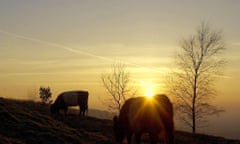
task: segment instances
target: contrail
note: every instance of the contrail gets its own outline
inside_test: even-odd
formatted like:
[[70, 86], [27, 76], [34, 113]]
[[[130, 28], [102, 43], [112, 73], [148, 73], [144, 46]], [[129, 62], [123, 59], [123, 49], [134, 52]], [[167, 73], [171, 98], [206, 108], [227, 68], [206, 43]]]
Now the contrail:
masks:
[[0, 29], [0, 33], [1, 33], [11, 36], [21, 39], [32, 41], [38, 43], [40, 43], [55, 47], [61, 48], [68, 51], [75, 53], [77, 53], [85, 55], [92, 57], [94, 57], [100, 59], [111, 61], [113, 61], [112, 59], [105, 57], [99, 56], [86, 52], [74, 49], [70, 47], [58, 44], [51, 42], [38, 39], [34, 38], [28, 37], [14, 33], [9, 32], [5, 31], [4, 31]]
[[[47, 45], [60, 48], [73, 53], [83, 54], [84, 55], [96, 58], [103, 60], [114, 62], [116, 62], [116, 60], [109, 58], [97, 55], [87, 52], [79, 50], [66, 46], [51, 42], [47, 41], [34, 38], [25, 36], [23, 35], [21, 35], [14, 33], [6, 31], [0, 29], [0, 33], [2, 33], [6, 35], [21, 39], [31, 41], [38, 43], [46, 44]], [[153, 68], [145, 67], [142, 66], [134, 63], [123, 61], [124, 64], [137, 67], [146, 69], [154, 72], [158, 72], [160, 73], [162, 72], [158, 70]]]
[[[21, 35], [14, 33], [6, 31], [0, 29], [0, 33], [10, 36], [25, 40], [32, 41], [38, 43], [40, 43], [55, 47], [63, 49], [70, 52], [84, 55], [92, 57], [103, 60], [112, 62], [116, 62], [116, 60], [110, 58], [97, 55], [87, 52], [79, 50], [66, 46], [51, 42], [34, 38]], [[157, 69], [141, 66], [141, 65], [129, 62], [118, 60], [121, 62], [122, 62], [127, 65], [136, 67], [145, 69], [154, 72], [161, 73], [163, 72]], [[226, 78], [230, 78], [232, 77], [226, 76], [219, 76], [217, 77]], [[136, 81], [136, 80], [137, 79], [133, 80]]]

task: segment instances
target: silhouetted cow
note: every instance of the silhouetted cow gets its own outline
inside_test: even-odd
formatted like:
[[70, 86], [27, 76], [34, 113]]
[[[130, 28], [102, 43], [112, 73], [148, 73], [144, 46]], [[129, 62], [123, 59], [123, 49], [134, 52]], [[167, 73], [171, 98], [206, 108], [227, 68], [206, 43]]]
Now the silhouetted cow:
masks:
[[79, 106], [80, 111], [79, 113], [80, 117], [82, 114], [83, 116], [85, 115], [85, 111], [88, 110], [88, 95], [89, 95], [87, 91], [66, 91], [68, 92], [64, 92], [59, 95], [58, 96], [54, 103], [51, 106], [51, 111], [54, 115], [54, 113], [59, 113], [60, 108], [61, 109], [65, 111], [65, 115], [67, 112], [68, 106]]
[[116, 141], [122, 143], [125, 138], [127, 137], [128, 144], [131, 144], [132, 135], [135, 134], [135, 139], [137, 144], [139, 144], [141, 140], [141, 135], [144, 133], [148, 133], [150, 138], [151, 143], [156, 143], [161, 140], [166, 144], [172, 144], [174, 137], [173, 130], [174, 132], [173, 113], [173, 107], [170, 101], [167, 96], [163, 95], [155, 95], [152, 100], [150, 100], [144, 97], [131, 98], [126, 101], [122, 107], [120, 111], [119, 117], [115, 116], [113, 119], [114, 123], [114, 130]]

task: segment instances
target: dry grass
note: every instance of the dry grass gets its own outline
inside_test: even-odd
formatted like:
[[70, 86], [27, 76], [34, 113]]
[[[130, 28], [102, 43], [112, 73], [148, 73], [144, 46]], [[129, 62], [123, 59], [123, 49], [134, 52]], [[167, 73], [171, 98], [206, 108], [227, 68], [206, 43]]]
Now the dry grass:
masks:
[[[113, 143], [112, 120], [104, 120], [91, 117], [79, 117], [73, 114], [66, 116], [58, 115], [60, 116], [52, 116], [49, 111], [49, 105], [43, 105], [43, 104], [30, 101], [23, 101], [0, 98], [0, 144], [33, 144], [31, 143], [40, 144], [42, 143], [47, 144], [96, 144], [109, 144]], [[192, 135], [188, 133], [184, 132], [176, 132], [176, 143], [181, 144], [240, 144], [240, 141], [231, 140], [227, 140], [221, 137], [215, 137], [204, 135]]]

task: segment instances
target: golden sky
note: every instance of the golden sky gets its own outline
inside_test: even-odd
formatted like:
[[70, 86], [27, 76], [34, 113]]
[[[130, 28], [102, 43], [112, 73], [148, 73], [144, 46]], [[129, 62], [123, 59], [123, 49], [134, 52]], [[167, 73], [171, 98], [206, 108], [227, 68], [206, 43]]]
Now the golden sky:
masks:
[[240, 127], [240, 113], [235, 109], [240, 109], [240, 92], [239, 88], [240, 82], [240, 57], [240, 31], [239, 27], [240, 23], [239, 10], [240, 1], [210, 0], [197, 1], [187, 0], [180, 1], [154, 0], [147, 1], [139, 0], [122, 1], [102, 0], [83, 1], [47, 0], [36, 1], [26, 0], [21, 1], [17, 0], [5, 1], [0, 1], [0, 96], [5, 97], [31, 99], [38, 100], [38, 90], [40, 86], [50, 86], [52, 90], [54, 100], [60, 92], [67, 90], [78, 89], [88, 90], [90, 93], [90, 99], [89, 104], [91, 108], [104, 108], [100, 100], [106, 98], [107, 94], [100, 82], [101, 73], [108, 72], [112, 65], [117, 62], [124, 63], [131, 74], [131, 82], [138, 90], [139, 94], [144, 94], [146, 88], [152, 88], [155, 93], [164, 92], [164, 85], [163, 80], [165, 75], [173, 65], [173, 59], [175, 53], [179, 47], [179, 42], [182, 38], [191, 36], [202, 21], [208, 22], [213, 28], [222, 30], [227, 49], [222, 55], [229, 61], [224, 71], [224, 76], [220, 78], [216, 85], [219, 93], [215, 100], [216, 104], [224, 108], [227, 111], [222, 116], [218, 117], [220, 126], [222, 121], [231, 121], [227, 128], [236, 130], [228, 135], [222, 132], [214, 132], [217, 134], [240, 138], [240, 131], [233, 128]]

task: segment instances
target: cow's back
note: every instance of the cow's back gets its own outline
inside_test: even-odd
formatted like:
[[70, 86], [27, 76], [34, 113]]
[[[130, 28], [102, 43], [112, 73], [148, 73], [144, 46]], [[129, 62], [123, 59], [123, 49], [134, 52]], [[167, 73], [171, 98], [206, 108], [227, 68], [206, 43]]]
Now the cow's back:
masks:
[[84, 91], [67, 91], [69, 92], [65, 92], [61, 94], [62, 97], [64, 101], [67, 106], [72, 106], [81, 105], [81, 103], [83, 104], [87, 103], [88, 97], [88, 92]]
[[78, 105], [78, 93], [74, 92], [65, 92], [61, 94], [61, 95], [63, 99], [63, 100], [67, 106], [74, 106]]
[[167, 112], [168, 113], [172, 115], [173, 115], [173, 108], [172, 104], [167, 96], [163, 94], [158, 94], [160, 95], [155, 95], [154, 98], [159, 104], [161, 108], [162, 106], [162, 109], [166, 110]]

